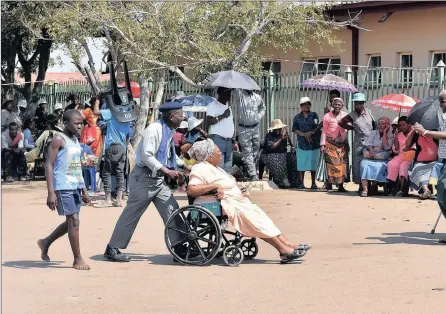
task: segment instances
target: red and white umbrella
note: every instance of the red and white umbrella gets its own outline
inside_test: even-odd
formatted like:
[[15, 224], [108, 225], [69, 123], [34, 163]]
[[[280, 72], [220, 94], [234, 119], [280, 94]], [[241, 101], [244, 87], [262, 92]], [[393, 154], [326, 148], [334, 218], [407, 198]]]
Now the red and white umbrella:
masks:
[[404, 94], [389, 94], [372, 101], [371, 104], [372, 106], [381, 108], [382, 109], [402, 113], [409, 113], [411, 109], [415, 104], [419, 102], [419, 100], [408, 96]]
[[[133, 98], [140, 98], [140, 87], [138, 83], [134, 82], [130, 82], [130, 86], [132, 93]], [[120, 85], [122, 87], [126, 87], [126, 85], [123, 81]]]

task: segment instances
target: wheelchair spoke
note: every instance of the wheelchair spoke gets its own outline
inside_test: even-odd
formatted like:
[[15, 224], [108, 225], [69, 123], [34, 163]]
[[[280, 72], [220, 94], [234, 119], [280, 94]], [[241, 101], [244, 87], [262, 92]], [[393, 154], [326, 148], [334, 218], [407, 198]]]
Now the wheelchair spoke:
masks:
[[169, 230], [173, 230], [177, 232], [181, 233], [185, 235], [188, 235], [188, 233], [178, 229], [174, 227], [169, 226], [168, 228]]
[[189, 245], [187, 249], [187, 253], [185, 258], [186, 262], [189, 258], [191, 250], [191, 245]]
[[200, 237], [198, 237], [198, 240], [202, 241], [215, 245], [216, 245], [218, 244], [214, 241], [213, 240]]
[[200, 224], [201, 214], [199, 211], [198, 214], [195, 227], [194, 231], [197, 231], [199, 224]]
[[185, 240], [181, 240], [176, 243], [172, 245], [171, 244], [171, 248], [173, 248], [179, 245], [186, 243], [188, 241], [187, 237]]
[[194, 240], [195, 247], [196, 245], [200, 253], [204, 260], [206, 257], [206, 256], [203, 250], [199, 244], [197, 240]]
[[200, 237], [204, 235], [211, 229], [212, 229], [213, 226], [211, 225], [209, 226], [208, 226], [202, 229], [197, 232], [199, 237]]
[[189, 233], [191, 230], [189, 223], [184, 214], [181, 210], [179, 213], [179, 214], [183, 220], [183, 221], [185, 224], [188, 231]]

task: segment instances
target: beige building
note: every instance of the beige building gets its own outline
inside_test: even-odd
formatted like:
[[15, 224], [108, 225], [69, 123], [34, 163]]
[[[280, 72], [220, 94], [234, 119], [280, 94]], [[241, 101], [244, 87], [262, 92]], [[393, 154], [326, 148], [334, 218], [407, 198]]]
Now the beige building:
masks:
[[[297, 50], [286, 52], [264, 48], [265, 56], [276, 63], [270, 69], [284, 73], [306, 71], [313, 71], [318, 73], [341, 70], [339, 64], [349, 65], [354, 71], [356, 66], [371, 67], [415, 68], [426, 69], [435, 67], [441, 59], [446, 64], [446, 1], [359, 1], [354, 3], [339, 5], [332, 8], [329, 13], [333, 18], [344, 19], [349, 13], [361, 12], [362, 22], [359, 26], [370, 31], [354, 29], [343, 29], [337, 32], [337, 37], [345, 43], [340, 47], [331, 47], [327, 44], [320, 46], [316, 43], [309, 43], [309, 54], [302, 54]], [[305, 60], [309, 63], [301, 63]]]

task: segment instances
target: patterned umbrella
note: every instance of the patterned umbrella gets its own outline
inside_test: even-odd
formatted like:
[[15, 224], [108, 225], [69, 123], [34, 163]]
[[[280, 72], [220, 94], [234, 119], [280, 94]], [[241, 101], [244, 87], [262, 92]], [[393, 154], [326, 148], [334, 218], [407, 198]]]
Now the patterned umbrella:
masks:
[[313, 88], [323, 90], [331, 90], [335, 89], [340, 91], [349, 92], [357, 92], [358, 90], [353, 85], [343, 78], [332, 74], [325, 74], [321, 75], [317, 75], [303, 82], [303, 87]]
[[391, 111], [403, 113], [409, 113], [411, 109], [415, 104], [419, 102], [419, 100], [408, 96], [404, 94], [390, 94], [379, 98], [371, 102], [372, 106]]

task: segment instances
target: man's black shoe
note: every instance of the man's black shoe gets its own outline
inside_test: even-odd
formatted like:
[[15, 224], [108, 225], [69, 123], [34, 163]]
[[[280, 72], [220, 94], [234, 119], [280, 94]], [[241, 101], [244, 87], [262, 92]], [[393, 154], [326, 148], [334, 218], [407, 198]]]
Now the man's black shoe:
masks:
[[107, 245], [106, 252], [105, 250], [104, 256], [107, 260], [115, 262], [128, 262], [130, 261], [130, 257], [128, 255], [121, 253], [119, 249], [118, 248]]

